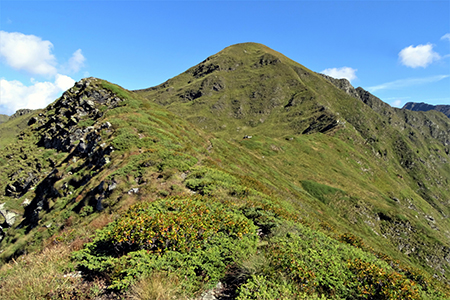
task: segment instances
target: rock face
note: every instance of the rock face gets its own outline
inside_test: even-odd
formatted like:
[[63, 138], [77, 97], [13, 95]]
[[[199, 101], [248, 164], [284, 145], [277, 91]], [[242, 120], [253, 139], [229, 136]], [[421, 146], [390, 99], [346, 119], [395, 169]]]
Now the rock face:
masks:
[[35, 111], [31, 109], [20, 109], [18, 110], [12, 115], [11, 116], [9, 119], [13, 119], [24, 115], [33, 113]]
[[114, 94], [98, 85], [93, 78], [86, 78], [76, 83], [74, 87], [64, 93], [57, 102], [47, 108], [47, 111], [54, 110], [54, 114], [50, 117], [32, 118], [29, 123], [31, 125], [35, 123], [42, 125], [38, 128], [45, 128], [46, 132], [39, 142], [39, 145], [48, 148], [52, 148], [61, 151], [70, 151], [78, 144], [77, 151], [83, 154], [89, 154], [97, 143], [99, 137], [95, 129], [92, 125], [85, 128], [77, 125], [82, 119], [87, 119], [91, 122], [95, 121], [103, 115], [102, 110], [115, 107], [123, 100], [119, 98]]
[[[0, 204], [0, 215], [3, 216], [4, 220], [4, 222], [0, 228], [5, 227], [10, 227], [14, 225], [16, 218], [18, 215], [18, 214], [5, 208], [5, 203], [1, 203], [3, 204]], [[0, 234], [0, 241], [1, 239], [1, 232]]]
[[7, 121], [24, 115], [33, 113], [36, 110], [28, 109], [18, 109], [14, 114], [10, 116], [2, 114], [0, 114], [0, 124], [3, 123], [7, 122]]
[[347, 79], [337, 79], [327, 75], [319, 73], [316, 73], [323, 77], [329, 81], [335, 86], [340, 89], [344, 91], [351, 96], [355, 98], [360, 99], [359, 93], [354, 88]]
[[[70, 161], [82, 161], [78, 169], [88, 168], [93, 173], [99, 170], [110, 161], [109, 156], [114, 150], [112, 146], [103, 142], [100, 132], [110, 132], [112, 125], [108, 122], [96, 122], [109, 109], [116, 107], [124, 100], [103, 86], [100, 80], [93, 78], [86, 78], [76, 83], [72, 88], [68, 90], [54, 103], [46, 108], [44, 112], [34, 116], [28, 121], [28, 126], [41, 137], [37, 142], [38, 146], [48, 149], [52, 149], [69, 154], [65, 160]], [[34, 188], [36, 196], [24, 206], [25, 210], [20, 226], [28, 226], [29, 229], [35, 227], [39, 220], [40, 211], [49, 211], [50, 207], [49, 202], [69, 194], [68, 187], [56, 187], [55, 184], [64, 176], [69, 176], [54, 158], [48, 156], [46, 160], [27, 165], [12, 172], [8, 177], [9, 181], [5, 187], [5, 196], [19, 198]], [[89, 174], [69, 182], [74, 188], [87, 184], [93, 176]], [[98, 210], [103, 210], [101, 201], [104, 196], [103, 187], [94, 191], [100, 195], [95, 203], [89, 203]], [[24, 161], [28, 159], [27, 154], [19, 152], [18, 155], [11, 154], [7, 158], [11, 160], [16, 159]], [[42, 172], [44, 165], [50, 167], [50, 172]], [[4, 215], [6, 221], [11, 220], [11, 214]], [[20, 114], [29, 113], [26, 109], [15, 113]]]
[[29, 172], [23, 175], [21, 169], [18, 169], [9, 179], [12, 181], [6, 187], [5, 191], [5, 195], [8, 196], [18, 198], [25, 194], [27, 191], [39, 181], [37, 172]]
[[448, 117], [450, 118], [450, 105], [432, 105], [424, 103], [421, 103], [407, 102], [402, 109], [405, 109], [415, 111], [427, 111], [434, 110], [439, 111], [443, 113]]

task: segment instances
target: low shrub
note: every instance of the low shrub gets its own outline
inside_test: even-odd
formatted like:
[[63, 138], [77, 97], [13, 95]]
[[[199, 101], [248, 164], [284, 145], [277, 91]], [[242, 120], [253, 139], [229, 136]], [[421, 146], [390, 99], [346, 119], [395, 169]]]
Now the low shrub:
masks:
[[138, 278], [154, 270], [178, 272], [181, 278], [189, 278], [184, 284], [190, 290], [198, 289], [204, 282], [217, 282], [223, 275], [227, 266], [255, 252], [257, 239], [256, 226], [240, 212], [220, 203], [217, 199], [195, 196], [185, 196], [183, 197], [171, 197], [153, 202], [140, 203], [133, 206], [114, 222], [97, 232], [93, 242], [86, 244], [83, 250], [75, 252], [73, 257], [84, 271], [105, 274], [110, 278], [111, 288], [120, 289], [125, 289]]

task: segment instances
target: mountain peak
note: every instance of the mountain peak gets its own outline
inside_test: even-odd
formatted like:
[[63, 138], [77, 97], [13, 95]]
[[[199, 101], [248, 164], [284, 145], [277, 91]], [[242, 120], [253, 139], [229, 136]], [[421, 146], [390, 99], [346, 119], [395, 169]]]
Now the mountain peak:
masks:
[[242, 52], [246, 54], [258, 53], [263, 52], [285, 56], [280, 53], [274, 50], [263, 44], [252, 42], [247, 42], [243, 43], [240, 43], [229, 46], [225, 48], [221, 51], [215, 55], [225, 53], [229, 54], [233, 52]]
[[250, 42], [245, 43], [241, 43], [229, 46], [217, 53], [207, 58], [196, 66], [191, 68], [186, 72], [191, 72], [194, 77], [198, 78], [208, 74], [214, 71], [234, 71], [240, 66], [248, 65], [255, 67], [266, 65], [272, 65], [287, 60], [285, 56], [278, 52], [262, 44]]

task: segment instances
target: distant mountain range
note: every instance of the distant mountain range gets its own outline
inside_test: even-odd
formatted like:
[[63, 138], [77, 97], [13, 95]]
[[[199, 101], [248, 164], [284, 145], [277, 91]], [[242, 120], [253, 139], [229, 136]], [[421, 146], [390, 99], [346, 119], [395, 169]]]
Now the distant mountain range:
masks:
[[450, 118], [450, 105], [431, 105], [423, 102], [419, 103], [411, 102], [409, 102], [404, 105], [402, 109], [406, 109], [414, 111], [426, 111], [435, 110], [443, 113], [448, 117]]

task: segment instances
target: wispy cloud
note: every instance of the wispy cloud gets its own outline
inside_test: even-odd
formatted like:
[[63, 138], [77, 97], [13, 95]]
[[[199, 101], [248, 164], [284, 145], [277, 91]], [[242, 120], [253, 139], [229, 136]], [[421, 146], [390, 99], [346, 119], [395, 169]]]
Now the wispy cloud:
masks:
[[420, 85], [428, 83], [436, 82], [446, 78], [450, 76], [448, 75], [438, 75], [436, 76], [427, 77], [421, 78], [413, 78], [403, 79], [385, 83], [367, 88], [369, 92], [375, 92], [380, 90], [391, 89], [397, 89], [411, 86]]
[[331, 77], [340, 79], [344, 78], [350, 81], [350, 82], [355, 79], [357, 78], [356, 73], [357, 69], [355, 69], [348, 67], [343, 67], [339, 68], [328, 68], [320, 72]]
[[77, 73], [84, 65], [84, 61], [85, 63], [86, 59], [82, 53], [82, 51], [81, 49], [77, 49], [79, 50], [75, 51], [65, 67], [69, 73]]
[[450, 33], [448, 33], [444, 35], [441, 37], [441, 40], [446, 40], [450, 41]]
[[399, 52], [399, 58], [402, 64], [408, 67], [414, 68], [421, 67], [425, 68], [433, 62], [440, 59], [440, 55], [433, 50], [433, 44], [425, 44], [427, 45], [410, 46], [403, 49]]

